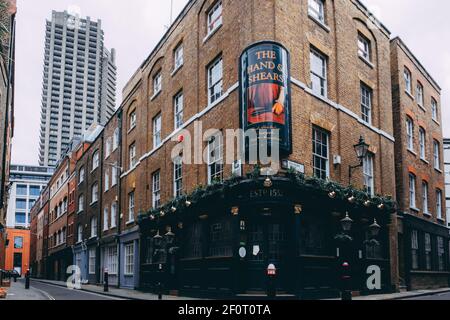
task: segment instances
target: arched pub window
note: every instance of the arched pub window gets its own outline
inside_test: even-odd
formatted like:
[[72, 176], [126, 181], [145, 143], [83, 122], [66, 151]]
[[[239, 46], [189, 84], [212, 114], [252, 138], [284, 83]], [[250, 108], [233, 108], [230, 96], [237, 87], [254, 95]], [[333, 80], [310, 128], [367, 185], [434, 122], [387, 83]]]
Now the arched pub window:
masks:
[[330, 254], [329, 246], [325, 245], [332, 239], [328, 235], [327, 229], [324, 223], [313, 217], [304, 216], [300, 224], [300, 230], [298, 234], [298, 241], [299, 255], [309, 255], [326, 256]]
[[188, 259], [194, 259], [198, 258], [198, 259], [202, 258], [202, 244], [201, 240], [202, 232], [202, 223], [199, 221], [193, 223], [188, 227], [186, 229], [184, 245], [183, 252], [183, 258]]

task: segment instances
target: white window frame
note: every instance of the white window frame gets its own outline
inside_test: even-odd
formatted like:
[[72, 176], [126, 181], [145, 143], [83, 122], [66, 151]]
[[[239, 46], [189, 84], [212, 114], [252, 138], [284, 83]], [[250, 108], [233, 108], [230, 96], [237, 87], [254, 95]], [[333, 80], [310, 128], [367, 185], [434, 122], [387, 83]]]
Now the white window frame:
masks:
[[96, 170], [99, 166], [100, 162], [100, 157], [99, 152], [98, 150], [94, 152], [92, 160], [92, 171]]
[[410, 208], [415, 210], [417, 208], [416, 201], [416, 180], [417, 180], [416, 176], [412, 173], [410, 173], [409, 176], [409, 188]]
[[83, 227], [80, 223], [77, 228], [77, 243], [81, 243], [83, 240]]
[[97, 219], [96, 217], [92, 217], [90, 222], [91, 224], [91, 238], [93, 238], [97, 237], [98, 233], [97, 232], [98, 223], [97, 225]]
[[208, 171], [208, 184], [212, 184], [216, 180], [220, 182], [223, 181], [224, 168], [223, 153], [224, 144], [223, 143], [223, 137], [221, 132], [217, 132], [219, 133], [211, 137], [208, 143], [208, 161], [207, 165]]
[[128, 194], [128, 219], [127, 224], [130, 224], [134, 222], [135, 221], [134, 217], [135, 211], [135, 192], [133, 191]]
[[372, 196], [376, 195], [375, 194], [374, 163], [374, 156], [372, 153], [368, 153], [364, 159], [363, 160], [363, 165], [364, 185], [368, 193]]
[[89, 248], [88, 260], [89, 258], [89, 270], [88, 270], [90, 275], [92, 275], [96, 274], [96, 250], [95, 248], [91, 248], [90, 250]]
[[155, 96], [162, 91], [162, 71], [159, 71], [153, 78], [153, 96]]
[[174, 71], [175, 71], [182, 67], [184, 63], [184, 52], [183, 43], [181, 43], [175, 48], [174, 53]]
[[179, 157], [173, 160], [173, 187], [174, 197], [176, 198], [182, 195], [183, 191], [183, 165], [181, 157]]
[[422, 184], [422, 196], [423, 212], [428, 215], [430, 214], [429, 209], [429, 186], [427, 181], [423, 181]]
[[369, 39], [368, 39], [364, 36], [360, 34], [358, 34], [358, 55], [365, 60], [370, 62], [371, 60], [371, 44]]
[[137, 163], [136, 142], [135, 144], [135, 142], [131, 144], [129, 148], [129, 153], [130, 169], [135, 167]]
[[105, 171], [105, 187], [104, 185], [105, 191], [104, 190], [105, 194], [108, 190], [109, 191], [110, 186], [109, 185], [110, 181], [109, 176], [110, 178], [109, 171], [107, 168]]
[[211, 105], [222, 97], [223, 93], [223, 60], [222, 56], [217, 57], [208, 67], [208, 104]]
[[410, 151], [414, 152], [414, 124], [413, 120], [409, 117], [407, 116], [406, 120], [406, 124], [407, 142], [407, 147]]
[[118, 128], [116, 128], [114, 132], [113, 141], [113, 151], [114, 151], [118, 148], [119, 144], [120, 134], [120, 129]]
[[437, 122], [438, 120], [438, 105], [437, 101], [433, 98], [431, 100], [432, 119]]
[[442, 205], [442, 195], [443, 195], [441, 190], [440, 189], [436, 189], [436, 209], [437, 217], [439, 220], [443, 220]]
[[117, 218], [118, 203], [116, 201], [112, 203], [111, 208], [110, 226], [110, 229], [116, 228], [117, 226], [116, 220]]
[[431, 270], [432, 268], [432, 243], [431, 234], [429, 233], [425, 233], [424, 236], [424, 242], [425, 262], [425, 269], [427, 270]]
[[113, 246], [107, 247], [106, 254], [106, 259], [107, 263], [106, 264], [108, 269], [108, 273], [111, 275], [117, 275], [118, 271], [118, 251], [117, 244]]
[[152, 174], [152, 205], [154, 209], [156, 209], [160, 207], [161, 203], [161, 198], [160, 169]]
[[[326, 131], [318, 127], [313, 127], [312, 141], [313, 147], [313, 166], [314, 176], [319, 178], [323, 178], [328, 179], [330, 176], [330, 134]], [[321, 136], [321, 139], [323, 134], [326, 138], [326, 142], [325, 140], [326, 145], [327, 155], [325, 156], [321, 154], [316, 153], [318, 143], [322, 145], [324, 144], [324, 141], [318, 139], [319, 136]], [[325, 168], [320, 168], [315, 166], [316, 158], [321, 160], [325, 160]], [[321, 171], [321, 176], [319, 177], [316, 175], [316, 171]], [[322, 174], [325, 173], [325, 178]]]
[[79, 173], [79, 179], [78, 184], [80, 184], [84, 182], [85, 180], [85, 170], [84, 166], [80, 168]]
[[208, 12], [207, 15], [207, 32], [209, 36], [213, 33], [222, 25], [223, 21], [223, 13], [222, 0], [218, 0], [212, 7]]
[[137, 114], [135, 109], [130, 115], [129, 118], [129, 131], [130, 131], [136, 127], [137, 123]]
[[154, 149], [158, 148], [162, 143], [162, 117], [161, 113], [159, 114], [153, 118], [153, 145]]
[[105, 231], [109, 230], [109, 211], [107, 206], [106, 205], [103, 211], [103, 231]]
[[369, 124], [373, 123], [372, 122], [372, 91], [369, 87], [364, 84], [361, 83], [360, 96], [361, 94], [361, 117], [363, 121]]
[[105, 145], [105, 159], [107, 159], [111, 154], [111, 137], [110, 137], [108, 138], [107, 139]]
[[182, 127], [184, 123], [183, 117], [184, 113], [184, 96], [182, 91], [181, 90], [174, 98], [174, 126], [175, 130], [176, 130]]
[[412, 76], [411, 71], [407, 68], [405, 66], [404, 71], [405, 89], [405, 91], [411, 95], [412, 95]]
[[435, 169], [440, 171], [441, 169], [440, 151], [440, 144], [438, 141], [434, 140], [433, 143], [433, 149], [434, 163], [434, 167]]
[[420, 153], [420, 157], [422, 160], [426, 160], [426, 132], [424, 128], [420, 127], [419, 130], [419, 137]]
[[134, 242], [130, 242], [132, 243], [125, 244], [124, 249], [124, 275], [127, 276], [133, 276], [134, 274], [134, 254], [135, 256], [134, 249]]
[[[308, 15], [315, 19], [316, 20], [324, 24], [325, 24], [324, 4], [324, 0], [309, 0], [308, 3]], [[318, 8], [314, 7], [317, 6]]]
[[[311, 84], [311, 88], [314, 94], [324, 97], [327, 97], [328, 90], [327, 85], [328, 87], [327, 74], [327, 57], [312, 47], [310, 50], [310, 70]], [[321, 62], [321, 71], [319, 74], [318, 70], [313, 70], [313, 63], [314, 59]], [[312, 80], [316, 78], [320, 83], [320, 88], [316, 88], [314, 84], [314, 80]]]
[[117, 163], [114, 163], [112, 167], [111, 173], [112, 171], [111, 178], [111, 187], [113, 187], [117, 185], [118, 181], [118, 172]]
[[85, 208], [84, 209], [85, 203], [84, 194], [81, 194], [78, 198], [78, 213], [79, 213], [83, 212]]
[[98, 183], [94, 183], [91, 188], [91, 204], [95, 204], [99, 199], [99, 187]]
[[417, 82], [416, 91], [416, 97], [418, 105], [422, 107], [424, 106], [424, 89], [423, 85], [419, 82]]
[[412, 261], [411, 261], [413, 270], [417, 270], [419, 267], [419, 250], [418, 231], [416, 230], [412, 230], [411, 233], [411, 248], [412, 252], [411, 253], [412, 257]]

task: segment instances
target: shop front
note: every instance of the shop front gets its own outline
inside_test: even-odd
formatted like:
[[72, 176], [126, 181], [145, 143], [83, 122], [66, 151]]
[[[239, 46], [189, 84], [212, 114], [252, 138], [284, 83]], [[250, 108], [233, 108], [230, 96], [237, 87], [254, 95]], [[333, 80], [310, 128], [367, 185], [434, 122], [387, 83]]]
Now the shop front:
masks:
[[[279, 294], [304, 299], [338, 296], [341, 290], [340, 267], [343, 261], [349, 262], [352, 272], [351, 289], [364, 294], [385, 292], [391, 290], [389, 229], [390, 217], [395, 205], [388, 199], [370, 198], [363, 192], [340, 187], [334, 183], [306, 178], [299, 174], [286, 173], [277, 177], [267, 178], [237, 178], [196, 191], [191, 196], [175, 200], [158, 212], [154, 211], [140, 217], [141, 243], [141, 275], [140, 288], [157, 292], [162, 285], [164, 291], [174, 294], [211, 298], [232, 297], [257, 297], [266, 294], [268, 287], [267, 269], [272, 263], [276, 269], [275, 285]], [[374, 286], [367, 287], [368, 279], [372, 274], [372, 269], [379, 278], [374, 280]], [[351, 229], [343, 230], [343, 224], [351, 220]]]

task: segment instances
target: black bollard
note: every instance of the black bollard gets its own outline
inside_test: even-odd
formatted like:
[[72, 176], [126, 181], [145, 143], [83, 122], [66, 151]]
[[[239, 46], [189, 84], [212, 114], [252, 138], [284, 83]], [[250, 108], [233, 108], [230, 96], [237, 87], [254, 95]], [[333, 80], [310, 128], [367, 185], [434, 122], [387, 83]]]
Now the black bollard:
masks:
[[275, 299], [277, 294], [276, 291], [276, 280], [275, 282], [276, 276], [276, 267], [272, 264], [270, 264], [267, 269], [268, 282], [267, 297], [271, 299]]
[[[25, 276], [25, 289], [28, 289], [26, 290], [30, 289], [30, 272], [28, 269]], [[15, 280], [16, 282], [16, 278], [15, 276]]]
[[109, 270], [105, 269], [104, 276], [104, 292], [109, 292], [109, 276], [108, 271]]
[[3, 286], [3, 270], [0, 270], [0, 287]]
[[342, 270], [341, 269], [342, 290], [341, 297], [342, 301], [350, 301], [352, 300], [351, 281], [351, 272], [350, 265], [348, 262], [344, 262], [341, 266]]

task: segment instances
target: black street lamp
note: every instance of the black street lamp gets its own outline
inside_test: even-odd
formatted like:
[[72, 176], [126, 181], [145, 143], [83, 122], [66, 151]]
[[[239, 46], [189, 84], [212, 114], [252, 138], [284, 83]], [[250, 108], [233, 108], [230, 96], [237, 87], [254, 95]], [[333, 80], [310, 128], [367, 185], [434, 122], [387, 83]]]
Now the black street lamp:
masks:
[[369, 226], [369, 230], [372, 237], [375, 238], [378, 236], [381, 229], [381, 226], [378, 224], [376, 219], [374, 219], [374, 223], [373, 224]]
[[348, 212], [347, 211], [345, 218], [344, 218], [340, 221], [342, 228], [344, 232], [349, 232], [351, 230], [353, 222], [354, 222], [349, 216]]
[[366, 157], [369, 151], [370, 145], [368, 145], [365, 141], [365, 139], [361, 136], [359, 141], [358, 144], [354, 145], [354, 148], [358, 158], [360, 162], [358, 165], [353, 166], [349, 165], [349, 184], [351, 184], [352, 172], [355, 169], [362, 167], [364, 158]]

